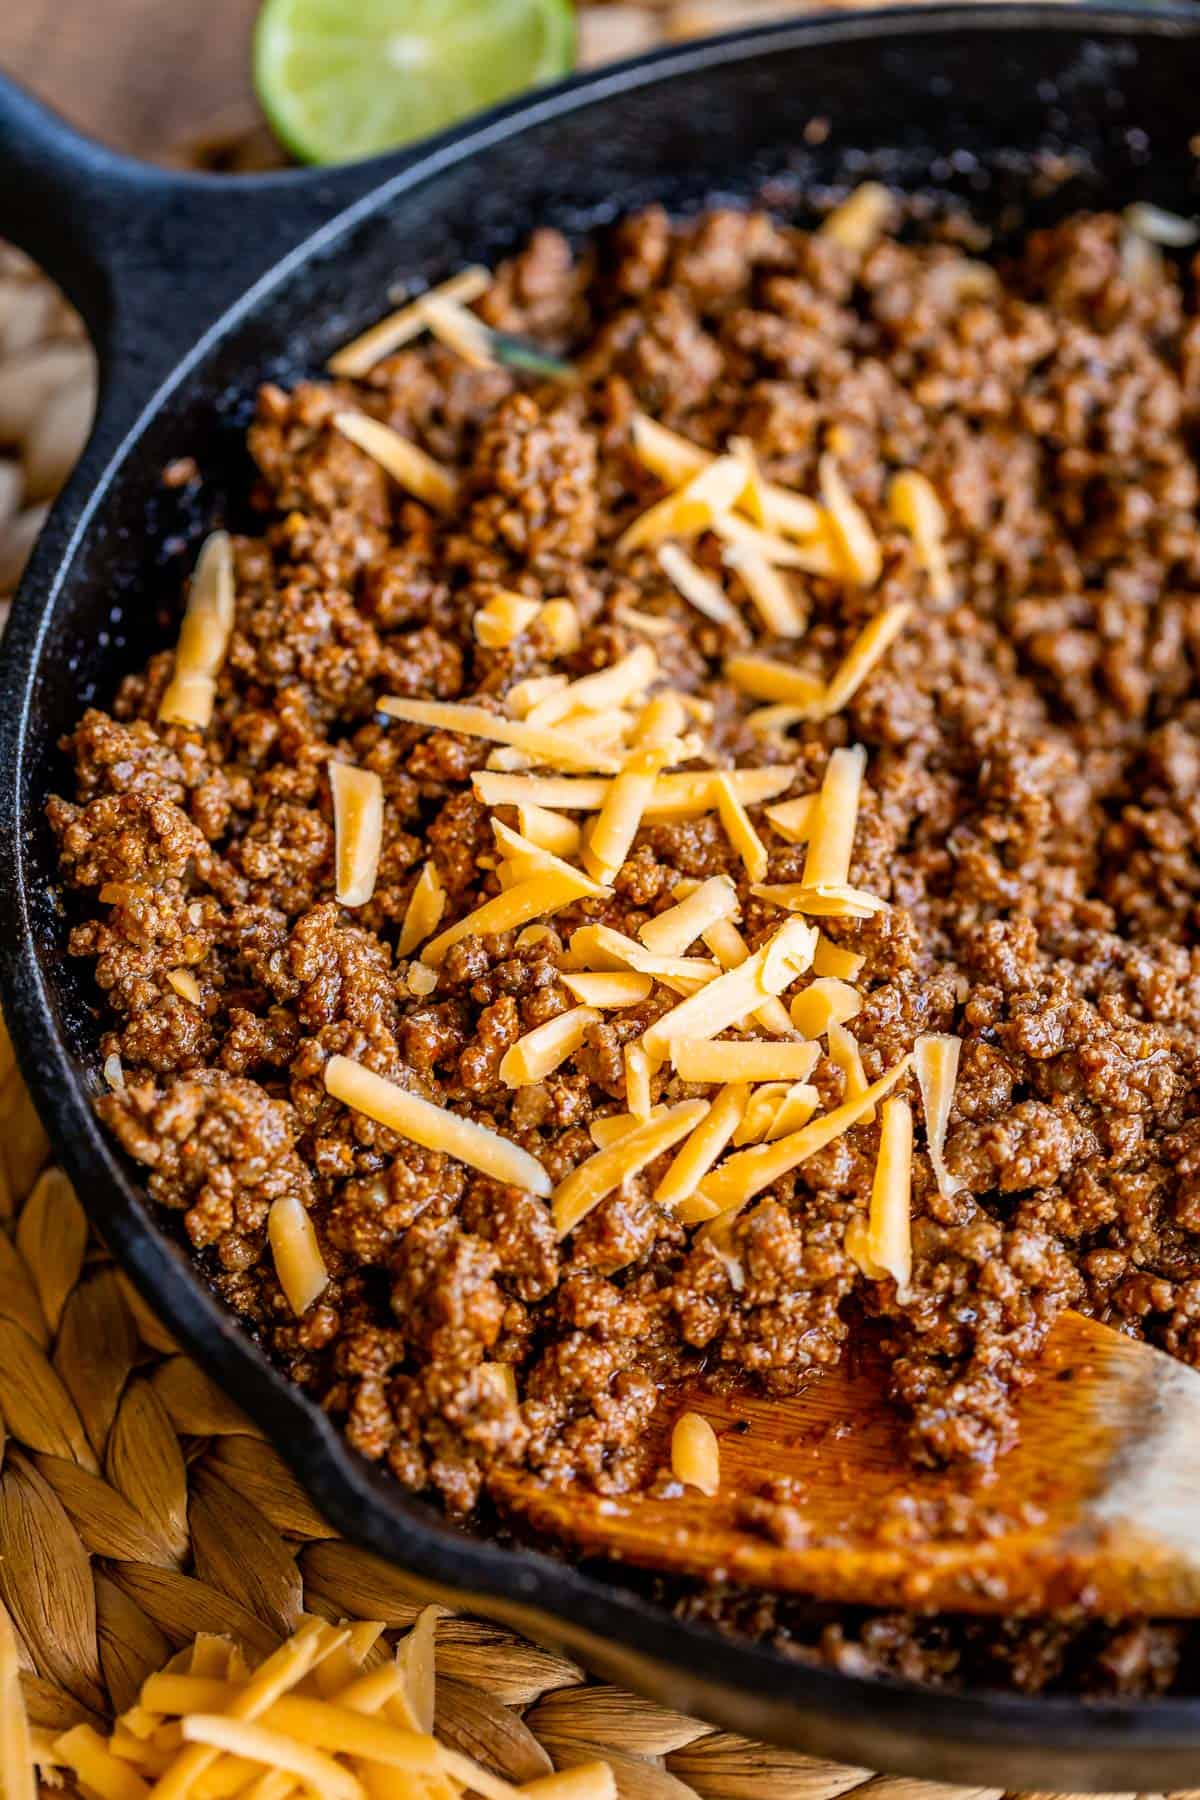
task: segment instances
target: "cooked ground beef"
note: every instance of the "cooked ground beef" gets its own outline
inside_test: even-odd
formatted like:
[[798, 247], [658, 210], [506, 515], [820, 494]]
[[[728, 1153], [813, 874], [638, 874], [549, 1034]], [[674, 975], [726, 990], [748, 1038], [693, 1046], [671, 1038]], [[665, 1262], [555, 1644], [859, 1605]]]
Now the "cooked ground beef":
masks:
[[[1037, 233], [994, 275], [944, 243], [881, 238], [863, 254], [761, 214], [720, 211], [678, 226], [651, 209], [576, 255], [547, 230], [499, 271], [478, 312], [575, 364], [569, 384], [466, 363], [437, 343], [401, 349], [358, 384], [325, 380], [262, 389], [248, 443], [260, 474], [261, 535], [236, 539], [236, 618], [207, 733], [156, 722], [173, 656], [159, 653], [67, 741], [77, 790], [50, 805], [65, 882], [85, 894], [71, 949], [92, 960], [126, 1083], [98, 1101], [101, 1116], [181, 1222], [211, 1283], [364, 1454], [466, 1513], [501, 1463], [619, 1491], [646, 1478], [638, 1447], [665, 1375], [701, 1366], [788, 1392], [866, 1317], [880, 1323], [917, 1458], [988, 1460], [1011, 1438], [1013, 1386], [1063, 1307], [1078, 1307], [1200, 1366], [1200, 917], [1200, 540], [1194, 448], [1200, 402], [1200, 313], [1192, 278], [1129, 248], [1119, 219], [1092, 214]], [[599, 670], [643, 640], [629, 610], [661, 621], [652, 643], [673, 687], [711, 702], [715, 761], [796, 763], [790, 794], [812, 792], [834, 747], [857, 741], [870, 753], [850, 880], [891, 902], [877, 918], [826, 921], [830, 937], [865, 956], [855, 1030], [872, 1080], [930, 1030], [958, 1033], [964, 1046], [945, 1158], [959, 1191], [940, 1195], [920, 1140], [914, 1164], [912, 1288], [864, 1280], [843, 1242], [867, 1202], [879, 1128], [863, 1124], [782, 1179], [739, 1217], [724, 1257], [650, 1200], [665, 1161], [631, 1179], [559, 1243], [543, 1201], [406, 1142], [326, 1095], [324, 1065], [340, 1053], [516, 1140], [558, 1180], [593, 1150], [589, 1121], [625, 1109], [624, 1049], [672, 998], [605, 1015], [573, 1060], [537, 1086], [509, 1089], [497, 1067], [514, 1040], [575, 1002], [561, 979], [565, 937], [597, 920], [635, 935], [683, 877], [731, 876], [751, 947], [777, 929], [715, 816], [644, 823], [610, 899], [575, 903], [538, 942], [470, 936], [449, 950], [432, 993], [417, 998], [395, 941], [424, 858], [432, 857], [456, 918], [497, 890], [490, 819], [469, 784], [489, 745], [380, 718], [381, 694], [499, 703], [518, 680]], [[748, 595], [706, 537], [693, 550], [739, 605], [736, 626], [701, 619], [646, 552], [615, 553], [620, 532], [664, 491], [630, 449], [637, 409], [714, 451], [744, 435], [772, 480], [810, 494], [829, 448], [883, 547], [877, 584], [796, 576], [810, 622], [799, 647], [764, 639]], [[963, 1629], [887, 1618], [792, 1634], [839, 1664], [921, 1674], [1154, 1690], [1177, 1679], [1180, 1635], [1172, 1626], [1127, 1626], [1079, 1649], [1089, 1625]], [[869, 617], [900, 599], [916, 603], [909, 625], [842, 714], [781, 737], [755, 738], [721, 663], [746, 644], [830, 673]], [[377, 771], [386, 796], [383, 852], [373, 898], [354, 912], [335, 903], [330, 758]], [[460, 502], [447, 519], [406, 498], [331, 422], [345, 405], [373, 414], [458, 471]], [[273, 1273], [265, 1217], [281, 1195], [308, 1209], [333, 1279], [303, 1319], [293, 1317]], [[949, 598], [939, 599], [885, 503], [889, 475], [906, 467], [927, 475], [948, 513]], [[564, 659], [536, 625], [503, 650], [479, 646], [473, 616], [500, 590], [575, 603], [583, 639]], [[804, 853], [774, 836], [757, 811], [775, 883], [799, 880]], [[826, 1106], [842, 1099], [843, 1074], [824, 1059], [813, 1076]], [[688, 1097], [667, 1064], [654, 1078], [654, 1100]], [[182, 967], [199, 983], [199, 1006], [167, 980]], [[763, 1601], [754, 1628], [788, 1629]], [[512, 1369], [516, 1397], [485, 1365]]]

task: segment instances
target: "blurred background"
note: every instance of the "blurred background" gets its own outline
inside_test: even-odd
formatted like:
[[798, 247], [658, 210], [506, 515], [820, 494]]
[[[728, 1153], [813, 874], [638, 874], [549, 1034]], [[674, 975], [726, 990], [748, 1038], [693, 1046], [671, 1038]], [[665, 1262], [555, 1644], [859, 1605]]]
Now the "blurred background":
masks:
[[[0, 68], [16, 76], [86, 130], [136, 154], [157, 159], [218, 161], [227, 166], [257, 166], [280, 156], [254, 99], [249, 48], [258, 0], [206, 0], [203, 6], [189, 6], [176, 0], [4, 0], [0, 7]], [[634, 54], [659, 42], [778, 17], [803, 9], [795, 0], [582, 0], [579, 9], [579, 63], [586, 65]]]

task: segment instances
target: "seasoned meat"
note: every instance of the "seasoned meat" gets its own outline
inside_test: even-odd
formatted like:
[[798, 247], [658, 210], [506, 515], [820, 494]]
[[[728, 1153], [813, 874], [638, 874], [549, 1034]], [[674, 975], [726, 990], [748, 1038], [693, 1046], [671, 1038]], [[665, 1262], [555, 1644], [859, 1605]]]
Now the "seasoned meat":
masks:
[[[547, 229], [497, 271], [479, 316], [574, 364], [575, 380], [463, 362], [442, 342], [411, 343], [358, 382], [264, 386], [249, 437], [262, 528], [234, 541], [236, 611], [207, 731], [158, 722], [172, 657], [161, 652], [64, 740], [75, 787], [48, 812], [76, 913], [70, 948], [93, 963], [119, 1079], [98, 1111], [182, 1228], [217, 1289], [367, 1456], [464, 1514], [501, 1466], [619, 1494], [655, 1478], [642, 1446], [662, 1385], [687, 1372], [783, 1395], [865, 1330], [880, 1339], [916, 1460], [989, 1465], [1013, 1438], [1013, 1396], [1063, 1307], [1081, 1308], [1200, 1367], [1200, 559], [1195, 278], [1154, 253], [1133, 257], [1120, 219], [1088, 214], [1035, 233], [1000, 267], [965, 258], [952, 232], [887, 234], [860, 248], [762, 213], [725, 209], [679, 224], [650, 209], [576, 251]], [[589, 1023], [571, 1056], [533, 1085], [512, 1086], [504, 1070], [514, 1043], [568, 1011], [571, 931], [598, 922], [634, 936], [690, 883], [720, 874], [735, 883], [746, 945], [767, 943], [781, 915], [753, 884], [723, 814], [646, 816], [604, 899], [579, 899], [536, 929], [461, 936], [430, 980], [397, 945], [426, 862], [455, 921], [502, 889], [492, 826], [519, 818], [481, 803], [472, 773], [524, 764], [481, 738], [383, 717], [379, 697], [469, 701], [506, 717], [648, 645], [687, 712], [686, 765], [787, 766], [781, 800], [814, 792], [835, 749], [861, 743], [868, 765], [848, 879], [888, 904], [872, 917], [821, 919], [830, 941], [862, 958], [854, 1033], [871, 1081], [936, 1031], [963, 1044], [940, 1192], [919, 1129], [912, 1177], [912, 1281], [867, 1279], [845, 1243], [869, 1201], [880, 1127], [867, 1119], [774, 1182], [715, 1240], [654, 1201], [665, 1158], [629, 1177], [560, 1242], [544, 1199], [404, 1139], [325, 1093], [325, 1067], [338, 1054], [520, 1145], [558, 1183], [595, 1150], [589, 1127], [630, 1101], [628, 1048], [678, 998], [665, 988]], [[632, 441], [639, 409], [709, 453], [746, 439], [770, 482], [817, 496], [831, 457], [881, 555], [878, 581], [824, 568], [787, 574], [804, 630], [781, 640], [713, 534], [687, 526], [687, 553], [733, 600], [732, 623], [692, 608], [648, 547], [617, 548], [623, 531], [667, 491]], [[847, 1669], [1115, 1693], [1160, 1692], [1186, 1679], [1188, 1634], [1171, 1624], [1040, 1621], [1001, 1626], [858, 1615], [817, 1622], [781, 1602], [708, 1593], [685, 1606]], [[725, 658], [749, 648], [828, 677], [881, 607], [909, 604], [906, 627], [836, 715], [752, 724]], [[374, 894], [356, 911], [337, 904], [331, 757], [379, 775], [386, 822]], [[456, 474], [458, 502], [443, 515], [402, 492], [333, 422], [349, 406], [390, 425]], [[331, 1279], [318, 1305], [297, 1322], [276, 1280], [265, 1223], [282, 1197], [308, 1211]], [[926, 476], [946, 513], [941, 578], [891, 512], [888, 484], [904, 468]], [[573, 607], [578, 632], [557, 636], [541, 613], [507, 643], [476, 629], [481, 611], [514, 600]], [[751, 807], [773, 885], [802, 882], [806, 853]], [[791, 1496], [748, 1496], [746, 1518], [783, 1543], [803, 1530]], [[822, 1054], [812, 1077], [823, 1108], [845, 1097], [843, 1064]], [[651, 1072], [652, 1103], [696, 1097], [668, 1062]]]

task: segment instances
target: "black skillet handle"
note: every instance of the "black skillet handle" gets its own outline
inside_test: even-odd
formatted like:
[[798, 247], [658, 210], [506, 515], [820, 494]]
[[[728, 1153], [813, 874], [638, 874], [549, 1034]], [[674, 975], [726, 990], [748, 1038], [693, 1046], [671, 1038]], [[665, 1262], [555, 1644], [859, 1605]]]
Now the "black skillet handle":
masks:
[[0, 234], [27, 251], [60, 286], [84, 318], [100, 360], [101, 390], [97, 421], [85, 460], [92, 469], [116, 445], [160, 383], [210, 324], [259, 277], [333, 216], [405, 164], [404, 154], [333, 169], [241, 177], [204, 176], [161, 170], [119, 155], [77, 133], [53, 113], [0, 74]]

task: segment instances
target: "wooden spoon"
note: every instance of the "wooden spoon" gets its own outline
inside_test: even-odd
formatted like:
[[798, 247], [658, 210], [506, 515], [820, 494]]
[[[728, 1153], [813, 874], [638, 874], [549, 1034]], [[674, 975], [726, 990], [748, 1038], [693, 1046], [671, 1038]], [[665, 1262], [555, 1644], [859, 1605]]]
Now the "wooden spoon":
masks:
[[[1168, 1356], [1081, 1316], [1066, 1312], [1056, 1323], [1028, 1387], [1018, 1397], [1019, 1439], [985, 1472], [913, 1470], [904, 1451], [903, 1422], [885, 1398], [882, 1365], [868, 1354], [814, 1377], [785, 1401], [710, 1392], [697, 1383], [664, 1396], [646, 1437], [647, 1469], [669, 1468], [671, 1428], [683, 1410], [694, 1409], [712, 1422], [720, 1443], [721, 1487], [711, 1500], [692, 1487], [662, 1494], [597, 1495], [580, 1487], [553, 1488], [522, 1472], [494, 1477], [496, 1498], [542, 1531], [591, 1551], [668, 1571], [866, 1605], [990, 1613], [1055, 1610], [1073, 1604], [1095, 1613], [1200, 1616], [1200, 1375]], [[788, 1480], [788, 1508], [767, 1528], [752, 1517], [765, 1481]]]

